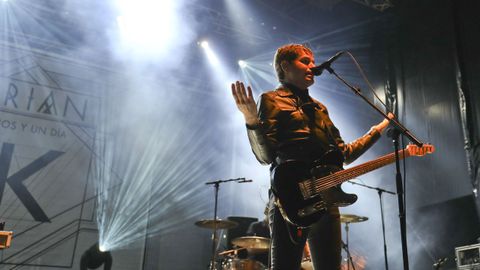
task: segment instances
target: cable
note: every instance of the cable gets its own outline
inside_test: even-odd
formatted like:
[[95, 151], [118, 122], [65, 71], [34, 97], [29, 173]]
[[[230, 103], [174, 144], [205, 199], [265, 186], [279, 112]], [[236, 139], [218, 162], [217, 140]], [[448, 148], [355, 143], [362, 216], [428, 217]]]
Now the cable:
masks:
[[345, 51], [345, 53], [349, 55], [351, 59], [359, 71], [362, 77], [374, 95], [377, 99], [385, 108], [388, 112], [386, 104], [381, 100], [375, 92], [373, 87], [368, 79], [365, 74], [362, 68], [358, 62], [355, 58], [349, 51]]

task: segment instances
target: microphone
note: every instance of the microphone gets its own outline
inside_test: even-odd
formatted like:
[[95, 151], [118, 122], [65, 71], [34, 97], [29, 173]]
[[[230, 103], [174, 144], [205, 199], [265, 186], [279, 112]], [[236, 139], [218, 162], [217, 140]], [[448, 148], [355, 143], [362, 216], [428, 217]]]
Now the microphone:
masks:
[[314, 76], [320, 76], [325, 69], [329, 70], [332, 63], [344, 53], [344, 51], [339, 51], [332, 57], [326, 61], [319, 65], [310, 69], [312, 72]]

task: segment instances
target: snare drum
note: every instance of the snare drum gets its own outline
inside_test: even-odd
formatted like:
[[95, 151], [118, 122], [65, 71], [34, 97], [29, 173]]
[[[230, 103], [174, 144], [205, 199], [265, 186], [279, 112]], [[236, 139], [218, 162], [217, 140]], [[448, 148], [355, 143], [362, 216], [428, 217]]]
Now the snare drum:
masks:
[[266, 270], [267, 268], [261, 263], [257, 261], [249, 259], [231, 259], [229, 260], [223, 264], [223, 270]]

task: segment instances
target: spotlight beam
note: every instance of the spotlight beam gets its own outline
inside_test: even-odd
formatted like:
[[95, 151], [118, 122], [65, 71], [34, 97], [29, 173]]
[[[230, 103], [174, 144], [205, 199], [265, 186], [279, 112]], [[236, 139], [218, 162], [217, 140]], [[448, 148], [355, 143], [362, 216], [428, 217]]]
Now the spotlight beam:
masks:
[[[101, 233], [100, 244], [108, 250], [116, 249], [131, 243], [144, 239], [147, 228], [150, 236], [173, 229], [176, 224], [181, 224], [184, 219], [171, 218], [166, 220], [165, 215], [172, 216], [172, 211], [180, 210], [188, 217], [196, 216], [208, 209], [205, 204], [197, 202], [193, 203], [190, 202], [205, 191], [204, 186], [195, 181], [197, 176], [206, 174], [207, 163], [212, 162], [215, 154], [208, 150], [204, 141], [209, 138], [210, 134], [204, 130], [196, 132], [191, 130], [193, 123], [187, 123], [183, 126], [178, 126], [171, 128], [160, 126], [156, 130], [140, 131], [141, 134], [149, 134], [144, 144], [147, 148], [141, 153], [134, 156], [126, 170], [124, 181], [115, 193], [108, 190], [100, 193], [98, 204], [97, 219]], [[100, 189], [118, 184], [118, 179], [109, 174], [109, 170], [97, 170], [96, 179]], [[103, 142], [105, 149], [105, 157], [112, 160], [110, 164], [115, 168], [113, 160], [115, 145], [107, 141]], [[188, 134], [183, 136], [176, 136], [161, 140], [167, 134]], [[147, 227], [150, 214], [152, 227]], [[193, 161], [197, 162], [199, 166], [192, 166]], [[182, 194], [176, 193], [182, 189]], [[185, 190], [186, 185], [191, 188]]]

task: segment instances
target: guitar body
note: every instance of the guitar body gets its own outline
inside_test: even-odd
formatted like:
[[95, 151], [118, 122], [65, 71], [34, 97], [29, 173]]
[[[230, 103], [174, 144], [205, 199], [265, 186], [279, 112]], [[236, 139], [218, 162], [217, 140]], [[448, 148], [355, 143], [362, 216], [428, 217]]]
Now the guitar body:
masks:
[[303, 196], [299, 183], [306, 183], [315, 178], [320, 178], [343, 169], [334, 165], [321, 165], [311, 168], [305, 163], [300, 161], [291, 160], [277, 166], [273, 171], [272, 184], [273, 189], [277, 198], [276, 203], [285, 219], [289, 222], [300, 227], [308, 227], [320, 219], [325, 213], [329, 207], [333, 207], [346, 206], [352, 204], [357, 200], [357, 196], [353, 194], [348, 194], [343, 191], [339, 185], [317, 193], [313, 196], [306, 198]]

